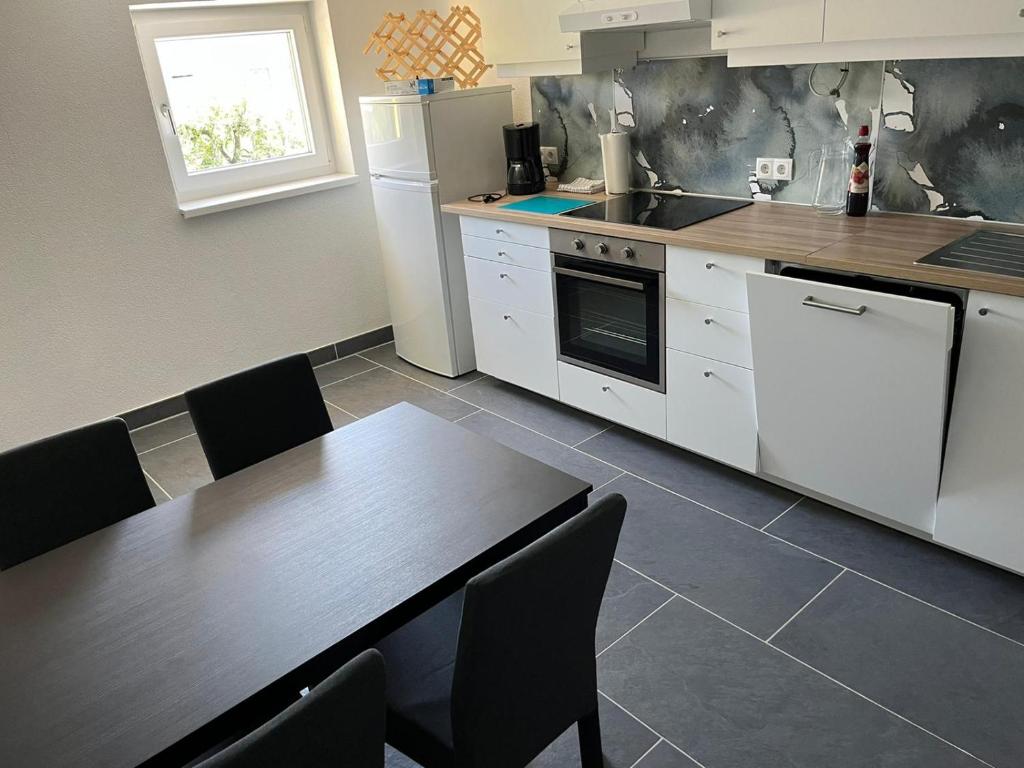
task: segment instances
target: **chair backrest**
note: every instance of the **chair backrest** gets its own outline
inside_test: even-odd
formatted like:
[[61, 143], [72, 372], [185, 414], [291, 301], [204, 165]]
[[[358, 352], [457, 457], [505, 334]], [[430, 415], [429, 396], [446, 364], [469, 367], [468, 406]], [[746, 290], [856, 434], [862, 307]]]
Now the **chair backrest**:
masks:
[[203, 768], [383, 768], [385, 759], [385, 672], [383, 656], [371, 649], [357, 657], [314, 688], [310, 693], [259, 728], [199, 765]]
[[524, 549], [467, 582], [455, 664], [452, 697], [452, 723], [455, 752], [460, 765], [504, 767], [525, 765], [569, 726], [596, 709], [595, 629], [627, 503], [621, 495], [611, 494]]
[[311, 365], [307, 355], [297, 354], [267, 363], [200, 386], [185, 393], [190, 414], [214, 478], [218, 479], [330, 432], [332, 425]]
[[125, 422], [116, 418], [72, 430], [0, 453], [0, 569], [8, 568], [154, 506], [154, 500], [140, 465]]

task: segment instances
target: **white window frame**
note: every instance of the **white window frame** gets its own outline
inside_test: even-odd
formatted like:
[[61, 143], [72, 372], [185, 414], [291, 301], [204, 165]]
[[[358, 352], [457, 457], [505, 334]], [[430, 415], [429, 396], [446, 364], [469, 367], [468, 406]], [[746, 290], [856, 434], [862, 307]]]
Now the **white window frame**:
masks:
[[[332, 114], [332, 100], [327, 98], [324, 79], [331, 73], [322, 66], [311, 18], [312, 10], [310, 2], [254, 2], [246, 4], [235, 1], [222, 3], [165, 3], [158, 5], [136, 5], [130, 7], [155, 118], [181, 213], [187, 217], [356, 182], [356, 178], [339, 166], [338, 121], [344, 121], [344, 114]], [[308, 132], [314, 152], [206, 170], [190, 175], [187, 170], [156, 48], [156, 40], [176, 37], [207, 36], [269, 31], [291, 31], [294, 44], [298, 80], [306, 103]]]

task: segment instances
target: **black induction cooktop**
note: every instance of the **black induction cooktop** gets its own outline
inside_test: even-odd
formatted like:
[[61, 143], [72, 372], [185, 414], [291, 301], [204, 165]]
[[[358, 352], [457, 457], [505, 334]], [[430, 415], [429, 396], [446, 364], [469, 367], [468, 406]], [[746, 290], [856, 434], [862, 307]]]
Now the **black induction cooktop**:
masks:
[[677, 230], [750, 205], [753, 201], [733, 200], [716, 198], [636, 192], [565, 212], [565, 216], [670, 230]]

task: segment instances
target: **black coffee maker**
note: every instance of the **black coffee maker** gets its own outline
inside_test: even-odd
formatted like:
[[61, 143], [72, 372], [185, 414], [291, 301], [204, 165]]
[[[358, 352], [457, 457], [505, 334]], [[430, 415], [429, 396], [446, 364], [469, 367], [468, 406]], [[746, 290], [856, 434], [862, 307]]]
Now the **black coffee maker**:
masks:
[[540, 152], [540, 128], [538, 122], [507, 124], [503, 129], [507, 166], [507, 192], [511, 195], [527, 195], [545, 191], [545, 179]]

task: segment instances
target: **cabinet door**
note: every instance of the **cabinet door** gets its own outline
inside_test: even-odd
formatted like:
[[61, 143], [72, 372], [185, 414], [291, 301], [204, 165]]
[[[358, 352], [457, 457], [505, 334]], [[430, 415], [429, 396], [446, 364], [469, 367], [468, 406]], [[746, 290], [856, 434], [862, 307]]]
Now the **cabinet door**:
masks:
[[576, 60], [580, 59], [580, 33], [562, 33], [559, 24], [559, 14], [569, 3], [547, 0], [477, 0], [472, 6], [480, 17], [482, 25], [482, 49], [488, 63], [499, 65]]
[[747, 369], [668, 349], [666, 362], [667, 388], [667, 440], [677, 445], [752, 473], [757, 470], [757, 430], [755, 412], [753, 373]]
[[[745, 48], [821, 42], [825, 9], [825, 0], [714, 0], [712, 18], [712, 48], [722, 50], [733, 48]], [[860, 8], [861, 4], [854, 4], [854, 8]]]
[[828, 0], [824, 28], [824, 41], [829, 42], [967, 35], [999, 34], [1024, 32], [1024, 19], [1020, 15], [1022, 4], [1019, 0], [985, 0], [978, 2], [966, 3], [962, 0], [860, 0], [854, 3], [837, 0]]
[[949, 356], [952, 342], [954, 311], [950, 305], [783, 277], [751, 274], [747, 276], [761, 466], [762, 471], [927, 533], [933, 530], [944, 431]]
[[1021, 467], [1024, 454], [1024, 299], [973, 292], [970, 298], [936, 519], [935, 540], [1024, 574], [1024, 474]]
[[470, 303], [477, 367], [480, 371], [551, 398], [558, 399], [558, 380], [554, 321], [552, 317], [538, 314], [471, 297]]

